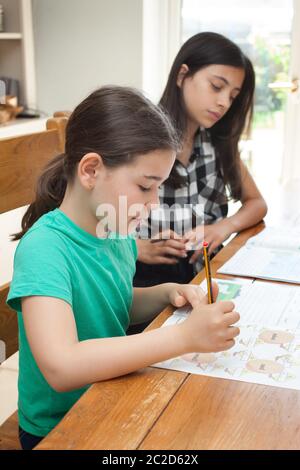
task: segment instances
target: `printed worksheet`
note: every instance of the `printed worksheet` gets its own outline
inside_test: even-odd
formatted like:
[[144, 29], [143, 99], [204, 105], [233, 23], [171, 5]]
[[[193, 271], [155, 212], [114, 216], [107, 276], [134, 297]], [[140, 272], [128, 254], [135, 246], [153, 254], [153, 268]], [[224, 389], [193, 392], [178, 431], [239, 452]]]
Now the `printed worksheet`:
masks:
[[[259, 281], [253, 282], [241, 279], [230, 281], [218, 279], [219, 291], [218, 299], [225, 300], [230, 299], [234, 301], [236, 310], [240, 313], [241, 318], [238, 324], [241, 332], [234, 347], [228, 351], [217, 353], [192, 353], [156, 364], [157, 367], [216, 377], [300, 390], [300, 288], [295, 286], [274, 285]], [[162, 327], [182, 322], [190, 313], [189, 309], [182, 308], [175, 311]], [[201, 284], [204, 289], [205, 284]]]
[[295, 283], [300, 283], [300, 229], [294, 226], [287, 230], [282, 228], [268, 227], [257, 235], [249, 239], [245, 245], [229, 260], [217, 271], [220, 273], [249, 277], [267, 279]]

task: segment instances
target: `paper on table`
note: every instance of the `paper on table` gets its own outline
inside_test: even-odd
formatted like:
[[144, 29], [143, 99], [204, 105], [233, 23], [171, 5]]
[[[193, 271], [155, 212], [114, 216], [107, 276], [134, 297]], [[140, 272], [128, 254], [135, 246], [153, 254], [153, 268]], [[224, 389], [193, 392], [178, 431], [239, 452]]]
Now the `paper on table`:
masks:
[[285, 251], [290, 250], [295, 250], [300, 252], [300, 229], [295, 227], [290, 227], [287, 232], [287, 228], [277, 227], [266, 227], [264, 230], [255, 236], [252, 237], [247, 241], [246, 246], [266, 247], [267, 248], [281, 249]]
[[[158, 367], [217, 377], [294, 389], [300, 390], [300, 288], [293, 286], [286, 286], [274, 285], [258, 281], [237, 280], [232, 281], [218, 280], [221, 299], [233, 298], [237, 310], [241, 316], [239, 324], [241, 332], [234, 347], [228, 351], [220, 353], [194, 353], [159, 363], [154, 365]], [[179, 323], [185, 320], [188, 314], [188, 309], [178, 309], [164, 324], [163, 326]]]
[[300, 230], [297, 229], [289, 230], [288, 237], [284, 229], [267, 228], [256, 236], [249, 239], [245, 246], [240, 249], [237, 253], [218, 270], [219, 273], [226, 274], [230, 274], [248, 277], [267, 279], [296, 283], [300, 283]]
[[244, 246], [235, 255], [218, 270], [218, 273], [265, 279], [275, 280], [300, 284], [300, 253], [294, 253], [290, 251], [285, 252], [266, 248], [259, 248]]
[[[253, 281], [238, 278], [234, 280], [213, 279], [219, 285], [219, 291], [218, 300], [231, 300], [235, 303], [235, 308], [241, 315], [240, 323], [255, 324], [263, 327], [270, 326], [275, 326], [279, 328], [300, 328], [300, 288], [295, 286], [274, 284], [261, 281]], [[182, 318], [189, 314], [191, 308], [183, 307], [175, 311], [173, 315]], [[207, 287], [205, 280], [199, 285], [206, 293]]]

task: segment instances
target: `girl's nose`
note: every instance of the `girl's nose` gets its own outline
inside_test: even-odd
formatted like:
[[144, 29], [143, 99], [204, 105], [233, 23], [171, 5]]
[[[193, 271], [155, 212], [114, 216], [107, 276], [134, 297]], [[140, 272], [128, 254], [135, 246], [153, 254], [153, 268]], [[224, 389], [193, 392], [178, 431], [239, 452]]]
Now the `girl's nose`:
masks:
[[156, 209], [159, 205], [160, 203], [158, 194], [156, 195], [154, 195], [145, 205], [145, 211], [147, 211], [149, 215], [151, 211], [152, 210]]
[[229, 94], [227, 93], [223, 93], [218, 96], [218, 105], [222, 107], [223, 109], [228, 110], [231, 105], [231, 99]]
[[148, 200], [146, 204], [147, 208], [148, 207], [152, 205], [159, 205], [160, 203], [159, 196], [159, 192], [156, 188], [152, 188], [154, 189], [148, 194]]

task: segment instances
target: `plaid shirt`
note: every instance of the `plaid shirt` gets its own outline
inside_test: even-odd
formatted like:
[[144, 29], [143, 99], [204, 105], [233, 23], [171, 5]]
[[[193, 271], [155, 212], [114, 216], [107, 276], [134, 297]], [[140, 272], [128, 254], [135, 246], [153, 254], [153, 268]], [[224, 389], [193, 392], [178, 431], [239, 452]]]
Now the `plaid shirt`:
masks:
[[[168, 228], [177, 232], [176, 227], [183, 227], [184, 222], [188, 229], [195, 228], [196, 225], [205, 224], [211, 224], [226, 217], [228, 212], [228, 207], [226, 191], [219, 163], [212, 145], [209, 132], [205, 128], [200, 128], [195, 137], [193, 152], [187, 167], [177, 161], [177, 171], [187, 181], [182, 187], [175, 189], [171, 187], [166, 183], [162, 184], [159, 191], [160, 206], [165, 205], [169, 207], [178, 207], [178, 211], [158, 210], [152, 213], [152, 218], [141, 228], [139, 236], [142, 238], [146, 238], [158, 232]], [[188, 213], [180, 209], [186, 206], [193, 207], [194, 211], [189, 211], [190, 217], [194, 219], [189, 221], [187, 225], [184, 219]]]

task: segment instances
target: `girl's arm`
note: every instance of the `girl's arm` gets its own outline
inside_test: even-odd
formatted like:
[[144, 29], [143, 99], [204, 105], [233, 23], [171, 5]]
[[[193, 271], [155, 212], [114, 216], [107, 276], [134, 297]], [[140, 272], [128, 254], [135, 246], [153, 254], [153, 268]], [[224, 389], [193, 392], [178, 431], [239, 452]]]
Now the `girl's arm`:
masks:
[[232, 233], [239, 232], [256, 224], [264, 218], [267, 212], [267, 205], [263, 197], [257, 187], [254, 180], [248, 170], [244, 163], [240, 160], [241, 168], [242, 190], [242, 195], [241, 199], [242, 205], [240, 209], [232, 216], [221, 222], [227, 222], [230, 234]]
[[140, 323], [150, 321], [170, 303], [169, 294], [170, 290], [177, 284], [169, 283], [159, 285], [145, 288], [133, 288], [133, 300], [130, 312], [130, 324]]
[[130, 313], [130, 323], [132, 324], [150, 321], [168, 305], [171, 304], [177, 307], [181, 307], [188, 302], [194, 307], [203, 299], [204, 295], [199, 287], [194, 285], [184, 285], [173, 283], [166, 283], [145, 288], [133, 288], [133, 301]]
[[239, 315], [233, 311], [233, 302], [219, 302], [209, 305], [201, 305], [194, 309], [185, 321], [180, 324], [166, 327], [135, 335], [79, 341], [72, 309], [70, 305], [63, 300], [50, 297], [31, 296], [22, 299], [22, 308], [24, 324], [27, 338], [33, 355], [42, 373], [52, 388], [59, 392], [66, 392], [95, 382], [109, 379], [126, 374], [164, 360], [193, 351], [204, 352], [226, 350], [234, 345], [234, 337], [239, 334], [239, 329], [230, 325], [239, 321]]
[[[267, 212], [267, 205], [256, 185], [252, 177], [244, 163], [240, 159], [241, 168], [242, 190], [241, 202], [242, 204], [241, 208], [233, 215], [211, 225], [205, 225], [204, 232], [205, 241], [209, 244], [209, 253], [214, 252], [228, 237], [234, 233], [239, 232], [256, 224], [263, 219]], [[190, 260], [191, 263], [195, 262], [200, 255], [202, 255], [202, 249], [196, 250]], [[193, 236], [191, 232], [191, 241]]]

